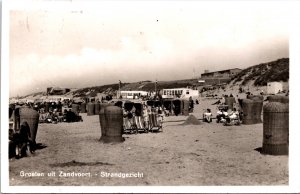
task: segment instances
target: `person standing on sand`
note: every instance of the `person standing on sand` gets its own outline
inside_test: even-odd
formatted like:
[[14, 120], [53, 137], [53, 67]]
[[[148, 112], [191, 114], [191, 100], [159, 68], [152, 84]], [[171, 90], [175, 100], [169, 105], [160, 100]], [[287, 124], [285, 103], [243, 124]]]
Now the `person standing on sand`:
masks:
[[146, 130], [147, 129], [149, 129], [149, 111], [146, 104], [144, 104], [143, 107], [143, 116]]
[[189, 102], [189, 112], [193, 112], [194, 106], [194, 102], [191, 96], [190, 95]]

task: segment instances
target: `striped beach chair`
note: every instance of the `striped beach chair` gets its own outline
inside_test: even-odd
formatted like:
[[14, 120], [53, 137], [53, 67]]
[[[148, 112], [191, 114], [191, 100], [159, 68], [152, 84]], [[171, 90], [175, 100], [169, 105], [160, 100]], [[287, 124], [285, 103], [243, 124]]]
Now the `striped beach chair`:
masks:
[[135, 124], [134, 119], [134, 118], [129, 119], [128, 117], [123, 117], [123, 132], [126, 133], [134, 133], [132, 132], [138, 133], [138, 130]]
[[149, 129], [152, 133], [154, 129], [155, 130], [157, 131], [162, 130], [162, 123], [160, 119], [159, 118], [160, 116], [156, 113], [150, 113], [149, 116]]
[[145, 126], [144, 118], [141, 116], [134, 116], [134, 123], [138, 131], [148, 132], [148, 128]]

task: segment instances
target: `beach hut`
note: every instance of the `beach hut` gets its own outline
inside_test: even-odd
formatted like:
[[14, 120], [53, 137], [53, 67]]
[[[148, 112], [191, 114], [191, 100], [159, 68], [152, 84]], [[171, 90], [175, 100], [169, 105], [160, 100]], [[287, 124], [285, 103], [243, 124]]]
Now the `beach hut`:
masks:
[[263, 122], [261, 120], [261, 115], [263, 103], [262, 101], [258, 101], [249, 99], [242, 99], [242, 106], [243, 114], [242, 123], [247, 125], [251, 124], [255, 124]]
[[31, 135], [31, 138], [34, 144], [36, 143], [36, 137], [38, 128], [39, 118], [39, 113], [36, 111], [30, 108], [31, 107], [24, 106], [19, 109], [20, 119], [20, 123], [27, 122], [29, 126]]
[[184, 116], [188, 116], [189, 114], [189, 108], [190, 104], [188, 100], [182, 100], [183, 105], [182, 108], [182, 113]]
[[228, 105], [228, 109], [234, 110], [233, 109], [233, 104], [236, 103], [235, 98], [233, 97], [225, 97], [225, 105]]
[[183, 110], [183, 105], [182, 100], [178, 99], [176, 99], [173, 101], [174, 107], [174, 114], [177, 115], [181, 114]]
[[123, 112], [121, 108], [116, 106], [108, 106], [104, 109], [105, 129], [105, 136], [101, 136], [100, 141], [104, 143], [109, 143], [113, 142], [117, 143], [118, 142], [122, 142], [126, 140], [122, 137], [123, 131]]
[[154, 106], [154, 101], [152, 100], [148, 100], [146, 103], [146, 105], [151, 107]]
[[278, 155], [287, 155], [288, 153], [289, 135], [289, 108], [288, 104], [284, 103], [276, 102], [268, 102], [263, 108], [263, 143], [262, 152], [263, 154]]
[[142, 116], [143, 108], [143, 107], [142, 103], [134, 103], [135, 111], [135, 115], [138, 116]]
[[18, 132], [20, 129], [20, 108], [22, 107], [18, 106], [10, 105], [9, 108], [9, 122], [10, 120], [9, 124], [11, 130], [12, 128], [14, 132]]
[[134, 102], [129, 101], [125, 101], [124, 104], [124, 109], [127, 111], [131, 111], [134, 106]]
[[73, 102], [72, 107], [72, 111], [77, 114], [79, 113], [80, 106], [78, 105], [80, 104], [74, 104]]
[[283, 86], [281, 82], [268, 82], [267, 85], [267, 94], [276, 94], [280, 92], [281, 91], [283, 91]]
[[173, 106], [173, 101], [170, 99], [165, 99], [163, 102], [163, 107], [167, 110], [169, 111], [170, 115], [174, 113]]
[[98, 115], [100, 111], [100, 104], [101, 103], [97, 102], [95, 104], [95, 115]]
[[157, 100], [155, 101], [154, 102], [154, 107], [161, 107], [162, 105], [161, 101]]
[[143, 104], [141, 103], [134, 103], [135, 111], [135, 115], [133, 119], [135, 126], [137, 130], [141, 130], [145, 132], [149, 129], [145, 127], [143, 115]]
[[123, 101], [117, 101], [114, 105], [119, 107], [122, 108], [123, 106]]
[[87, 116], [90, 116], [95, 115], [95, 103], [91, 102], [90, 101], [87, 105], [88, 109], [87, 107]]
[[81, 102], [80, 109], [81, 114], [82, 113], [86, 113], [86, 104], [84, 101], [82, 104]]
[[106, 124], [105, 115], [104, 111], [105, 113], [105, 108], [112, 105], [113, 104], [106, 103], [102, 103], [100, 104], [99, 119], [100, 123], [101, 133], [100, 141], [104, 141], [102, 140], [105, 139], [106, 135]]

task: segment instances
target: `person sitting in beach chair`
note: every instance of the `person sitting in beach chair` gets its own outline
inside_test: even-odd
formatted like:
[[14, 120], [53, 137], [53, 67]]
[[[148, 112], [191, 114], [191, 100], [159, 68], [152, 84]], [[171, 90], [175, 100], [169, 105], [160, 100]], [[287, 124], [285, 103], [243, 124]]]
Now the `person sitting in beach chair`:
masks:
[[154, 129], [158, 131], [161, 129], [162, 131], [162, 121], [160, 117], [162, 117], [158, 115], [157, 112], [153, 111], [149, 114], [149, 131], [150, 129], [152, 133]]
[[124, 133], [128, 133], [128, 132], [130, 133], [135, 132], [137, 135], [138, 131], [138, 130], [134, 120], [134, 115], [135, 113], [130, 111], [126, 109], [124, 109], [123, 118], [123, 127], [124, 125], [123, 129]]
[[239, 125], [241, 123], [239, 113], [236, 109], [237, 108], [233, 108], [233, 109], [228, 115], [225, 119], [226, 119], [226, 123], [225, 121], [224, 125]]
[[212, 122], [212, 116], [211, 109], [206, 109], [206, 112], [203, 113], [203, 120], [204, 122], [208, 122], [208, 123]]
[[165, 115], [163, 110], [161, 106], [159, 106], [158, 109], [157, 114], [158, 112], [158, 122], [162, 123], [164, 119], [164, 117]]
[[138, 132], [140, 130], [146, 132], [148, 132], [148, 130], [145, 126], [144, 118], [145, 117], [141, 116], [134, 115], [133, 119], [134, 123], [134, 127], [136, 128], [136, 132]]
[[59, 119], [58, 118], [58, 114], [57, 109], [54, 109], [54, 110], [52, 114], [52, 123], [57, 124]]
[[63, 122], [64, 118], [64, 114], [62, 112], [58, 112], [57, 114], [58, 122]]
[[144, 122], [145, 131], [148, 132], [149, 130], [149, 116], [150, 110], [148, 108], [146, 104], [143, 105], [143, 110], [142, 114]]
[[170, 111], [164, 107], [163, 110], [166, 117], [170, 116]]
[[144, 118], [143, 113], [144, 115], [144, 107], [142, 103], [134, 103], [134, 106], [135, 110], [133, 114], [134, 115], [133, 119], [134, 123], [134, 125], [138, 131], [148, 132], [148, 127], [145, 126]]
[[46, 113], [46, 117], [45, 122], [48, 123], [52, 123], [52, 112], [48, 112], [50, 113]]
[[47, 121], [46, 120], [48, 116], [49, 113], [40, 113], [39, 116], [39, 123], [43, 123]]
[[216, 120], [217, 123], [224, 122], [225, 122], [225, 118], [229, 115], [228, 114], [224, 109], [221, 109], [217, 111]]
[[227, 109], [228, 111], [228, 105], [220, 105], [217, 107], [218, 109], [216, 117], [216, 122], [219, 123], [219, 122], [224, 123], [226, 120], [225, 119], [228, 115]]

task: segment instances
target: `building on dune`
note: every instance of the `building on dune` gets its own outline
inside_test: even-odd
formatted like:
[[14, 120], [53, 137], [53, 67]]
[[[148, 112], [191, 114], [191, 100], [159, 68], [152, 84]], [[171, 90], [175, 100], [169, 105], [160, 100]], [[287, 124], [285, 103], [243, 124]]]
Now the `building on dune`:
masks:
[[267, 94], [276, 94], [282, 91], [283, 91], [283, 84], [280, 82], [268, 82], [267, 85]]
[[175, 88], [171, 89], [163, 89], [162, 92], [162, 97], [163, 99], [172, 98], [180, 98], [187, 99], [191, 97], [196, 99], [197, 98], [199, 97], [199, 91], [197, 90], [192, 89], [188, 88]]
[[207, 70], [202, 74], [201, 75], [201, 80], [204, 80], [206, 85], [216, 85], [226, 83], [228, 83], [231, 79], [233, 77], [237, 74], [243, 70], [238, 68], [232, 68], [234, 69], [230, 69], [218, 71], [210, 72]]
[[234, 69], [220, 70], [222, 71], [208, 72], [206, 69], [205, 73], [201, 74], [201, 78], [203, 79], [212, 78], [230, 78], [234, 76], [243, 70], [238, 68], [232, 68]]
[[47, 95], [63, 95], [71, 91], [69, 88], [52, 87], [51, 87], [48, 87], [47, 90]]

